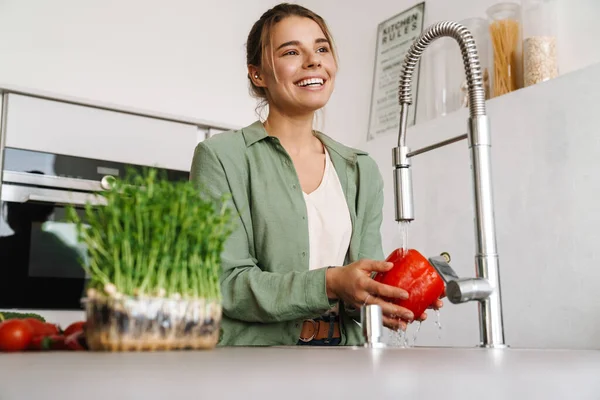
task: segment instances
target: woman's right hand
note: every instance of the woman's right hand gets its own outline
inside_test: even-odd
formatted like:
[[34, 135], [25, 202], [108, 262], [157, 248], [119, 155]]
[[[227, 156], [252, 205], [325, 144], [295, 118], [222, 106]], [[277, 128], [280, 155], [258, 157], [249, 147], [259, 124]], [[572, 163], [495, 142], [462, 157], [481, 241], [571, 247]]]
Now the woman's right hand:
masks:
[[371, 278], [371, 272], [385, 272], [393, 267], [393, 263], [363, 259], [346, 266], [329, 268], [326, 273], [326, 285], [328, 297], [332, 299], [340, 299], [347, 305], [359, 309], [366, 304], [379, 304], [382, 310], [384, 325], [392, 330], [405, 329], [406, 325], [405, 321], [412, 321], [415, 317], [410, 310], [386, 301], [381, 297], [407, 299], [409, 293], [405, 290], [377, 282]]

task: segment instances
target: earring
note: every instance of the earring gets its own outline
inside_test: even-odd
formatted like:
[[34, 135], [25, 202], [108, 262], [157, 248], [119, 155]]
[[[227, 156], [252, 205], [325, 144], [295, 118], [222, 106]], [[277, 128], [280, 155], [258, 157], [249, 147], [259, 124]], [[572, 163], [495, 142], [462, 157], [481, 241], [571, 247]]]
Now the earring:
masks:
[[255, 74], [254, 77], [256, 79], [260, 78], [259, 77], [258, 74]]

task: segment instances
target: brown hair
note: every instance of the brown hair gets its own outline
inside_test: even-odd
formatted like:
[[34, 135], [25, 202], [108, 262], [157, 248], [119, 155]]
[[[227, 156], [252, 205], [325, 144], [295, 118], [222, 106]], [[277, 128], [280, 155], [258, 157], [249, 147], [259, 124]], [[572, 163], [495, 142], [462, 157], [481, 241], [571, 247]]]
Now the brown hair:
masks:
[[[272, 30], [275, 24], [288, 17], [295, 16], [308, 18], [316, 22], [320, 27], [331, 46], [331, 50], [337, 65], [337, 59], [332, 36], [323, 18], [310, 10], [297, 4], [282, 3], [265, 12], [257, 22], [253, 26], [248, 36], [246, 45], [247, 53], [247, 65], [252, 65], [260, 68], [263, 64], [272, 65], [271, 57], [266, 58], [266, 50], [269, 45], [272, 34]], [[253, 96], [263, 100], [264, 103], [267, 98], [265, 88], [254, 85], [250, 76], [248, 75], [250, 83], [250, 91]]]

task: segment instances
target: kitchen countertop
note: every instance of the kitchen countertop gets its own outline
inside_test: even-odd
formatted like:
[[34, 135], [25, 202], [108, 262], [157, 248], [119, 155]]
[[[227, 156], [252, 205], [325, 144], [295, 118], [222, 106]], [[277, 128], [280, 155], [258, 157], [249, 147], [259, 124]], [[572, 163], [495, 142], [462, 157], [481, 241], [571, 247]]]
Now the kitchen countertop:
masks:
[[475, 348], [390, 348], [379, 350], [360, 348], [302, 347], [217, 348], [213, 350], [145, 353], [114, 353], [66, 352], [0, 354], [0, 400], [58, 398], [62, 400], [101, 399], [231, 399], [277, 398], [286, 399], [434, 399], [600, 399], [600, 351], [587, 350], [537, 350], [515, 349], [494, 350]]

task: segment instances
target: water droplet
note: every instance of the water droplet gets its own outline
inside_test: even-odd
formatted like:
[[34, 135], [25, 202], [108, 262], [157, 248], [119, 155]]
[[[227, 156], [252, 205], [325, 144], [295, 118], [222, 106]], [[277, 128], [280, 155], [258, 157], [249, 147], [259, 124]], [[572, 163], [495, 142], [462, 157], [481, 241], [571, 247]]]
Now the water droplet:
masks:
[[390, 341], [389, 343], [390, 347], [399, 347], [400, 343], [399, 338], [400, 340], [400, 335], [399, 330], [395, 331], [393, 329], [391, 332], [391, 336]]
[[406, 336], [406, 331], [401, 327], [396, 330], [391, 330], [391, 336], [390, 340], [388, 344], [391, 347], [397, 347], [401, 348], [408, 347], [407, 345]]
[[417, 321], [416, 323], [416, 327], [413, 333], [413, 339], [411, 347], [414, 347], [416, 344], [417, 336], [420, 330], [421, 326], [421, 321]]
[[441, 321], [440, 315], [440, 310], [435, 310], [436, 314], [436, 318], [435, 323], [438, 327], [438, 339], [442, 340], [441, 339], [442, 326]]

